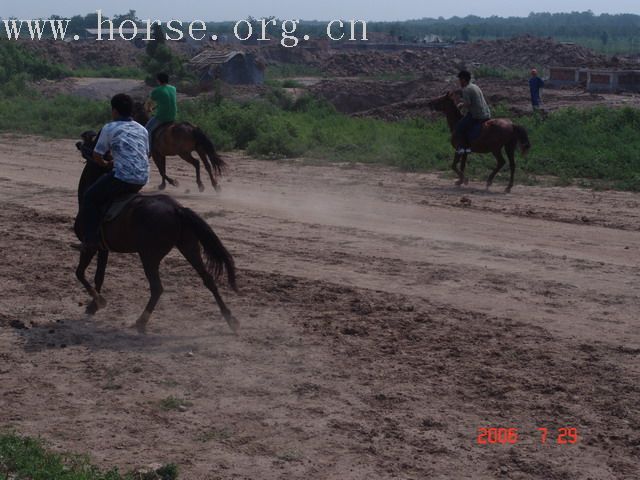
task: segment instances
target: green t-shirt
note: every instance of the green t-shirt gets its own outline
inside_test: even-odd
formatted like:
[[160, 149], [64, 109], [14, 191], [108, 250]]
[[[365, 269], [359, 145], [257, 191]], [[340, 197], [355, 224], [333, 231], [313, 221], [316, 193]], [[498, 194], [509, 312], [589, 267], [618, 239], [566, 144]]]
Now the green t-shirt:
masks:
[[151, 92], [151, 99], [156, 102], [156, 107], [155, 116], [159, 122], [163, 123], [175, 121], [177, 116], [177, 108], [176, 87], [169, 85], [160, 85]]

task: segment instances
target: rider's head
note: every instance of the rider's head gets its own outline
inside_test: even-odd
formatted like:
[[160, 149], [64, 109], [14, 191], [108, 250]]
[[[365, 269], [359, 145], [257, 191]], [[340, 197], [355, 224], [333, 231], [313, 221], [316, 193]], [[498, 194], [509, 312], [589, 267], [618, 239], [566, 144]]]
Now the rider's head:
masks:
[[470, 83], [471, 79], [471, 74], [469, 71], [463, 70], [459, 72], [458, 77], [460, 84], [463, 88], [467, 86]]
[[536, 68], [532, 68], [531, 71], [531, 76], [534, 77], [538, 76], [538, 72]]
[[133, 102], [132, 98], [128, 95], [122, 93], [114, 96], [111, 100], [112, 112], [112, 116], [114, 119], [122, 117], [131, 117], [133, 110]]
[[169, 76], [167, 73], [161, 72], [162, 73], [158, 73], [156, 77], [157, 81], [162, 85], [165, 85], [169, 83]]

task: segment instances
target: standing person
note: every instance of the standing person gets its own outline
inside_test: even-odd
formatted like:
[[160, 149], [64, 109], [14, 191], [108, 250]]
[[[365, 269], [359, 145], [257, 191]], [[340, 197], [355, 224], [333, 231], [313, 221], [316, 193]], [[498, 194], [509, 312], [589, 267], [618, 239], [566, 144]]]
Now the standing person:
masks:
[[[149, 159], [148, 134], [144, 127], [131, 119], [133, 108], [133, 100], [127, 94], [117, 94], [111, 99], [112, 115], [113, 121], [103, 127], [93, 152], [93, 160], [102, 167], [114, 167], [110, 172], [101, 176], [84, 194], [81, 205], [81, 212], [84, 229], [83, 248], [87, 250], [96, 250], [99, 245], [99, 230], [103, 212], [118, 196], [129, 193], [137, 193], [149, 180]], [[104, 157], [109, 151], [113, 160], [107, 161]]]
[[456, 133], [458, 141], [458, 146], [457, 151], [459, 154], [470, 153], [472, 149], [468, 148], [469, 143], [468, 136], [474, 126], [487, 120], [491, 119], [491, 111], [480, 88], [471, 82], [471, 73], [463, 69], [458, 75], [459, 82], [462, 89], [462, 101], [461, 105], [467, 112], [465, 116], [461, 119], [456, 128]]
[[149, 133], [150, 153], [152, 153], [154, 131], [161, 125], [166, 123], [175, 122], [177, 115], [177, 92], [175, 87], [169, 84], [169, 76], [165, 73], [158, 73], [156, 78], [159, 85], [151, 92], [150, 97], [155, 103], [156, 107], [154, 115], [147, 123], [146, 128]]
[[531, 69], [531, 77], [529, 80], [529, 86], [530, 90], [532, 107], [534, 112], [542, 110], [541, 89], [544, 88], [544, 81], [538, 76], [538, 72], [536, 68]]

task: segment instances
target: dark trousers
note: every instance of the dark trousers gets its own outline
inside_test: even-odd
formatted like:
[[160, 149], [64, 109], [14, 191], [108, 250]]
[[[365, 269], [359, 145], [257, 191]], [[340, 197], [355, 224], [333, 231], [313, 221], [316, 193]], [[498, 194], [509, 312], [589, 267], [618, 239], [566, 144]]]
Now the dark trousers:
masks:
[[87, 243], [99, 243], [99, 230], [103, 215], [116, 198], [122, 195], [132, 193], [136, 193], [141, 190], [142, 185], [133, 184], [127, 183], [115, 178], [111, 172], [102, 176], [92, 185], [88, 188], [83, 197], [81, 209], [81, 217], [84, 224], [84, 241]]
[[468, 136], [471, 130], [477, 121], [472, 118], [471, 113], [467, 113], [458, 123], [456, 127], [456, 136], [459, 148], [463, 148], [467, 147], [468, 143]]

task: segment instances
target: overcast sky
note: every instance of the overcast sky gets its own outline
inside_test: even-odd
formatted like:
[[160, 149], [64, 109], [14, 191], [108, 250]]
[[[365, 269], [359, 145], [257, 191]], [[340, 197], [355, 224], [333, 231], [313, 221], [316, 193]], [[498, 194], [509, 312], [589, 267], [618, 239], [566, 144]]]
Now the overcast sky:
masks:
[[401, 20], [428, 17], [444, 17], [474, 15], [485, 16], [526, 16], [532, 11], [566, 12], [591, 10], [595, 13], [640, 13], [640, 2], [636, 0], [579, 0], [538, 0], [531, 2], [496, 0], [441, 0], [437, 1], [419, 0], [389, 0], [385, 1], [363, 0], [222, 0], [183, 0], [172, 2], [153, 0], [25, 0], [19, 1], [1, 0], [0, 17], [14, 16], [24, 19], [43, 17], [56, 14], [68, 17], [77, 14], [85, 14], [100, 9], [107, 15], [126, 12], [130, 9], [135, 9], [141, 19], [151, 18], [166, 21], [173, 19], [180, 20], [236, 20], [245, 18], [249, 15], [260, 17], [272, 15], [284, 19], [304, 19], [308, 20], [347, 19], [356, 18], [366, 20]]

